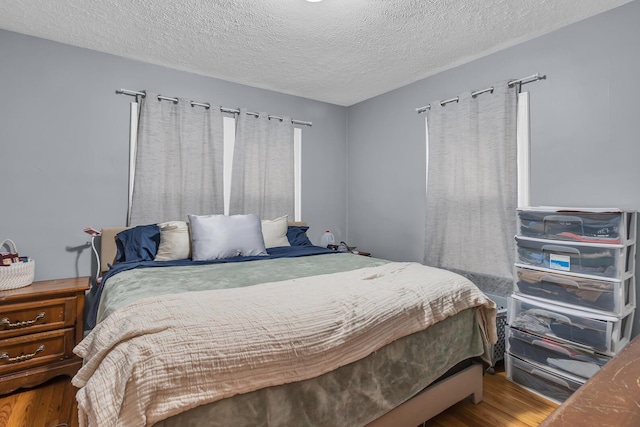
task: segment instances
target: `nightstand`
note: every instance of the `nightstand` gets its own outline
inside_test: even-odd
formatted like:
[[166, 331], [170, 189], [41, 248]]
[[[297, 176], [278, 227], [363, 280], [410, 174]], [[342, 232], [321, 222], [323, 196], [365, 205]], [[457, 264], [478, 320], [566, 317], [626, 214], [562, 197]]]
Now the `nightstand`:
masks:
[[89, 277], [40, 281], [19, 289], [0, 291], [0, 394], [9, 393], [19, 388], [33, 387], [59, 375], [74, 375], [82, 365], [82, 360], [73, 354], [72, 349], [83, 339], [83, 319], [85, 290], [89, 289]]

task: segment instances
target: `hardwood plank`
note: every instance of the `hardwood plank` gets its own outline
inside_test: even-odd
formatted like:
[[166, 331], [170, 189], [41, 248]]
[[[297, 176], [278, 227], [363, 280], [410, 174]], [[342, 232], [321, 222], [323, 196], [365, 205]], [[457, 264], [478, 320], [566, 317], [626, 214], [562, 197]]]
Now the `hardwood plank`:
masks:
[[8, 426], [17, 401], [19, 398], [18, 394], [14, 394], [4, 397], [0, 397], [0, 426]]
[[558, 405], [524, 389], [506, 380], [506, 376], [503, 368], [499, 365], [496, 374], [492, 375], [486, 374], [483, 379], [484, 394], [483, 401], [476, 405], [468, 400], [458, 403], [430, 420], [424, 423], [424, 427], [483, 427], [487, 426], [498, 427], [537, 427]]
[[77, 406], [75, 402], [76, 389], [71, 385], [69, 377], [58, 377], [37, 387], [26, 390], [20, 390], [8, 395], [0, 396], [0, 427], [53, 427], [62, 424], [66, 424], [70, 427], [78, 427]]
[[459, 414], [453, 414], [459, 419], [463, 421], [465, 426], [477, 426], [481, 425], [490, 426], [501, 426], [524, 427], [530, 426], [531, 424], [524, 420], [520, 419], [515, 415], [505, 412], [503, 408], [486, 404], [479, 407], [473, 408], [473, 411], [465, 411]]
[[21, 393], [15, 401], [13, 406], [10, 409], [10, 413], [8, 418], [7, 427], [20, 427], [29, 425], [30, 419], [32, 412], [33, 398], [37, 391], [29, 390], [27, 392]]
[[485, 400], [489, 405], [499, 408], [504, 407], [506, 402], [508, 402], [509, 408], [509, 413], [518, 419], [522, 419], [527, 420], [528, 425], [538, 426], [558, 405], [506, 380], [506, 376], [504, 372], [497, 372], [494, 376], [486, 375], [483, 384], [485, 388]]
[[70, 377], [67, 381], [65, 377], [64, 387], [61, 399], [58, 403], [53, 414], [56, 416], [49, 425], [55, 425], [65, 423], [70, 427], [75, 427], [79, 426], [77, 405], [75, 397], [78, 390], [70, 382]]

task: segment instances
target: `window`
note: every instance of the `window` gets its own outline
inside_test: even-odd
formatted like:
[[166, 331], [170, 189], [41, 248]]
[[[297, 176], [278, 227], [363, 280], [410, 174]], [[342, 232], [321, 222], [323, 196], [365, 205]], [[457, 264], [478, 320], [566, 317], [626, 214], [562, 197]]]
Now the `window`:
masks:
[[[233, 158], [233, 152], [235, 140], [236, 121], [234, 117], [224, 117], [223, 122], [224, 151], [223, 168], [224, 184], [223, 182], [224, 194], [224, 210], [225, 216], [229, 214], [230, 195]], [[294, 128], [294, 157], [295, 201], [295, 218], [290, 220], [301, 221], [302, 175], [302, 130], [299, 128]], [[135, 171], [138, 118], [138, 103], [132, 101], [130, 112], [130, 150], [129, 173], [129, 183], [128, 208], [130, 213]]]

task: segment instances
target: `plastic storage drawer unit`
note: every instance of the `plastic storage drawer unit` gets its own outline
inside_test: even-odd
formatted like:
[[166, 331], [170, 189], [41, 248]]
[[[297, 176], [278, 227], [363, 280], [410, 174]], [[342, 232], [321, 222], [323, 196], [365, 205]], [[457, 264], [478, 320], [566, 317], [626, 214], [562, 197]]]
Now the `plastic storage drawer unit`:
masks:
[[636, 212], [632, 210], [608, 209], [582, 209], [542, 207], [518, 209], [518, 230], [520, 235], [527, 237], [571, 241], [578, 241], [590, 243], [625, 244], [634, 242], [636, 238]]
[[507, 354], [506, 359], [507, 373], [507, 379], [537, 393], [542, 395], [559, 403], [564, 401], [584, 383], [584, 381], [574, 377], [561, 375], [551, 372], [532, 364], [511, 355]]
[[576, 308], [614, 314], [620, 316], [633, 309], [635, 302], [635, 275], [624, 280], [589, 278], [527, 268], [516, 265], [516, 275], [515, 292], [522, 295], [549, 300], [553, 300], [553, 303]]
[[508, 313], [510, 326], [542, 336], [563, 341], [569, 341], [608, 355], [613, 355], [622, 349], [630, 340], [634, 312], [630, 311], [622, 317], [610, 316], [597, 313], [591, 313], [549, 304], [517, 295], [513, 295], [509, 300], [509, 308]]
[[561, 272], [612, 278], [622, 280], [632, 275], [635, 269], [635, 244], [626, 246], [618, 245], [587, 244], [576, 242], [560, 242], [516, 236], [517, 247], [516, 262], [523, 265], [554, 270]]
[[508, 328], [506, 336], [507, 352], [529, 362], [539, 365], [548, 370], [563, 374], [571, 374], [583, 379], [589, 379], [596, 373], [610, 360], [608, 356], [586, 351], [570, 345], [534, 335], [524, 331]]

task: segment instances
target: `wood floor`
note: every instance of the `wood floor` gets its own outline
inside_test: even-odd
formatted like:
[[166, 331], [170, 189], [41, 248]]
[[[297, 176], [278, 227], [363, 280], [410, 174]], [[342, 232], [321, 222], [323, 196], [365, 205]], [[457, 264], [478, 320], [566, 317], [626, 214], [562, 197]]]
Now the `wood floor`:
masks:
[[31, 389], [18, 391], [8, 395], [0, 396], [0, 427], [78, 427], [77, 407], [75, 403], [75, 397], [76, 389], [71, 385], [69, 377], [58, 377], [38, 387]]
[[432, 419], [424, 423], [424, 427], [537, 427], [558, 405], [526, 390], [506, 380], [504, 369], [500, 369], [493, 375], [485, 374], [483, 381], [483, 401], [476, 405], [467, 400], [460, 402]]
[[[480, 404], [475, 405], [469, 401], [461, 402], [424, 424], [425, 427], [536, 427], [555, 409], [556, 405], [507, 381], [503, 370], [499, 369], [495, 375], [484, 375], [484, 398]], [[75, 401], [75, 389], [71, 385], [68, 377], [60, 377], [33, 389], [21, 391], [0, 397], [0, 427], [78, 427], [78, 422]]]

